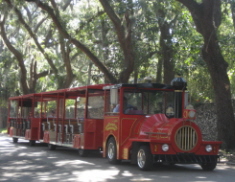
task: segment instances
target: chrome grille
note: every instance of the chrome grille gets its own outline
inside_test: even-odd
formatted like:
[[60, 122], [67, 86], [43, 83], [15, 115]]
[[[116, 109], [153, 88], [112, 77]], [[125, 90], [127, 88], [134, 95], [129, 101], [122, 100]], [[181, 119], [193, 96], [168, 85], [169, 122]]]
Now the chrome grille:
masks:
[[180, 127], [176, 133], [175, 138], [176, 145], [178, 146], [179, 150], [180, 149], [184, 151], [189, 151], [193, 149], [196, 145], [198, 140], [197, 132], [195, 130], [192, 126], [182, 126], [181, 129]]

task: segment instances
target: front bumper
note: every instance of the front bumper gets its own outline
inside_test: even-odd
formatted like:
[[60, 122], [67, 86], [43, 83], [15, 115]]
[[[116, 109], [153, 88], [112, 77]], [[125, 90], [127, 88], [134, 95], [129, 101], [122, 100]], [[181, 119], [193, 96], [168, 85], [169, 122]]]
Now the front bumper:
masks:
[[158, 155], [154, 155], [155, 162], [175, 163], [182, 164], [199, 164], [208, 163], [217, 162], [219, 155], [196, 155], [192, 153], [179, 153], [175, 155], [162, 155], [164, 154]]

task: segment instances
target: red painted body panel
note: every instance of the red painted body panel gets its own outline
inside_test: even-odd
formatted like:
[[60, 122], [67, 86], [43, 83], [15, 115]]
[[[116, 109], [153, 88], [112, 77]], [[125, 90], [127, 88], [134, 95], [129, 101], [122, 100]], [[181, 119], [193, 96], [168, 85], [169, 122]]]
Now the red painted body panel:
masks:
[[50, 138], [49, 131], [45, 131], [43, 137], [43, 142], [48, 143], [50, 142]]
[[79, 148], [83, 149], [84, 147], [84, 142], [81, 141], [85, 141], [83, 139], [83, 135], [79, 134], [75, 134], [74, 137], [73, 144], [73, 148], [79, 149]]
[[31, 140], [31, 129], [27, 129], [25, 133], [25, 139], [27, 140]]
[[[182, 118], [180, 119], [173, 118], [169, 119], [163, 114], [158, 114], [154, 115], [140, 116], [133, 115], [129, 115], [124, 117], [112, 116], [106, 116], [104, 122], [105, 127], [104, 132], [104, 141], [110, 136], [114, 136], [117, 142], [118, 154], [117, 159], [130, 159], [129, 153], [131, 149], [133, 142], [146, 143], [150, 144], [152, 154], [161, 155], [161, 154], [168, 155], [175, 155], [178, 153], [193, 153], [196, 155], [217, 155], [220, 146], [222, 142], [208, 142], [202, 141], [202, 135], [199, 127], [195, 123]], [[194, 128], [197, 133], [198, 138], [197, 139], [198, 141], [196, 145], [192, 150], [188, 151], [183, 151], [176, 146], [175, 139], [175, 134], [178, 129], [183, 126], [189, 126]], [[166, 143], [169, 144], [170, 148], [167, 152], [162, 151], [161, 146]], [[205, 151], [205, 146], [209, 144], [213, 146], [213, 151], [209, 153]], [[106, 142], [103, 143], [104, 151], [105, 151]], [[105, 152], [103, 154], [105, 158]]]
[[99, 119], [86, 119], [84, 123], [84, 138], [83, 145], [81, 145], [81, 148], [93, 150], [100, 148], [102, 148], [103, 132], [103, 120]]

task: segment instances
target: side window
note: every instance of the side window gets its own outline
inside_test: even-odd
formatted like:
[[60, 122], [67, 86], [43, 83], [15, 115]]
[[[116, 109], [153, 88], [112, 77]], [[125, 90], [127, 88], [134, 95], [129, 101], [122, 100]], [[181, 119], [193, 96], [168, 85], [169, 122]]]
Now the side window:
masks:
[[[163, 104], [164, 100], [164, 96], [163, 98], [164, 93], [162, 92], [154, 92], [156, 93], [152, 93], [150, 99], [150, 106], [152, 106], [152, 108], [151, 113], [156, 114], [160, 113], [164, 113], [164, 109], [162, 108], [164, 108]], [[152, 100], [152, 104], [151, 102]]]
[[10, 102], [10, 117], [15, 117], [16, 118], [18, 114], [18, 101], [12, 100]]
[[20, 106], [19, 104], [21, 111], [21, 117], [24, 118], [32, 117], [32, 112], [31, 114], [32, 108], [32, 100], [24, 100], [20, 101]]
[[106, 115], [115, 115], [119, 114], [120, 103], [119, 96], [119, 90], [117, 90], [114, 92], [113, 92], [109, 90], [107, 91], [106, 89], [105, 94], [105, 111], [104, 111]]
[[41, 109], [42, 103], [43, 102], [38, 101], [36, 107], [34, 109], [34, 116], [35, 118], [39, 118], [40, 116]]
[[53, 101], [48, 101], [47, 106], [47, 117], [54, 118], [58, 117], [57, 116], [56, 110], [57, 104], [55, 100], [51, 100]]
[[123, 113], [126, 114], [144, 114], [143, 111], [142, 97], [142, 93], [140, 92], [126, 92], [124, 93], [123, 108]]
[[164, 99], [163, 95], [164, 96], [163, 92], [157, 91], [153, 91], [151, 92], [145, 92], [143, 95], [144, 104], [143, 105], [144, 109], [144, 113], [147, 114], [153, 114], [164, 113]]
[[84, 97], [77, 97], [77, 105], [76, 118], [82, 119], [83, 117], [84, 119], [85, 114], [85, 110], [86, 98]]
[[165, 113], [167, 117], [174, 117], [175, 113], [175, 108], [176, 110], [174, 102], [174, 92], [166, 92], [165, 95], [165, 103], [164, 101], [165, 109]]
[[90, 118], [99, 119], [103, 119], [104, 111], [104, 97], [102, 96], [90, 96], [88, 99], [88, 116], [86, 117]]
[[113, 113], [119, 113], [120, 111], [120, 107], [119, 92], [120, 94], [119, 89], [115, 88], [113, 88], [110, 90], [109, 99], [109, 105], [108, 103], [109, 107], [108, 112]]
[[125, 93], [124, 95], [124, 99], [126, 99], [127, 104], [132, 105], [132, 106], [140, 109], [142, 104], [141, 105], [142, 101], [142, 94], [140, 93]]
[[76, 100], [72, 99], [66, 99], [65, 106], [66, 107], [65, 110], [66, 114], [65, 112], [65, 118], [75, 118], [75, 106]]

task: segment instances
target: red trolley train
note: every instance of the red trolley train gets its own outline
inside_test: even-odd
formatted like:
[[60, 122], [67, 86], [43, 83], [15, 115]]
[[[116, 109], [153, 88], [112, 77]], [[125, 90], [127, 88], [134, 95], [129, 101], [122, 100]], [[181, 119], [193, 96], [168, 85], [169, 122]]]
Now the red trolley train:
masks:
[[19, 138], [29, 140], [30, 145], [34, 145], [36, 141], [43, 142], [48, 144], [49, 149], [53, 150], [58, 146], [63, 146], [78, 149], [79, 155], [84, 156], [90, 151], [95, 150], [101, 150], [103, 157], [107, 157], [110, 163], [117, 163], [123, 160], [129, 160], [133, 163], [138, 165], [141, 170], [150, 170], [154, 162], [158, 162], [171, 164], [182, 163], [193, 163], [201, 165], [203, 170], [212, 170], [217, 166], [218, 152], [221, 142], [215, 141], [203, 141], [201, 131], [194, 121], [195, 117], [195, 111], [192, 106], [188, 103], [188, 93], [185, 87], [185, 82], [174, 81], [172, 86], [155, 83], [129, 84], [105, 84], [86, 86], [32, 94], [9, 98], [8, 127], [8, 135], [13, 138], [13, 142], [17, 142]]

